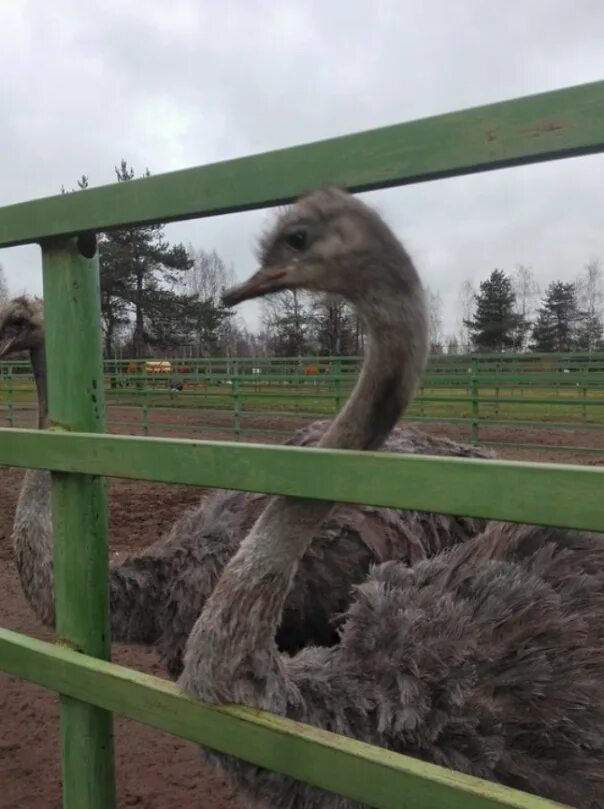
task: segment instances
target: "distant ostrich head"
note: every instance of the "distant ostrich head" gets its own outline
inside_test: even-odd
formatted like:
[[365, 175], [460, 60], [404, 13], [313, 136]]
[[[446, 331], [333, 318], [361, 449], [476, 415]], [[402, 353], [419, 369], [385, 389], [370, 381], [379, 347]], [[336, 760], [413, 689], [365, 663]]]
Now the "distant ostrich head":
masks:
[[383, 308], [390, 289], [398, 296], [402, 292], [421, 289], [417, 273], [398, 240], [376, 212], [344, 191], [331, 187], [312, 192], [302, 197], [279, 217], [275, 225], [261, 239], [259, 250], [260, 269], [244, 283], [233, 287], [223, 294], [224, 303], [230, 306], [246, 300], [282, 290], [298, 288], [340, 295], [364, 310], [373, 300]]
[[41, 300], [35, 297], [21, 296], [9, 301], [0, 307], [0, 358], [19, 351], [40, 348], [44, 341], [43, 305]]

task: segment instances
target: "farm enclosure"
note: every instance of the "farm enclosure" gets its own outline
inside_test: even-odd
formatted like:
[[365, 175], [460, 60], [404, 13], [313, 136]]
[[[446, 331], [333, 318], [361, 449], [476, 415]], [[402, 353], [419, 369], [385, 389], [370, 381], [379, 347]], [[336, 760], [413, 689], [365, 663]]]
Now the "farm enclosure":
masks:
[[[358, 502], [602, 531], [601, 498], [602, 469], [439, 459], [206, 443], [102, 435], [102, 391], [98, 307], [98, 263], [90, 233], [116, 227], [273, 205], [326, 180], [360, 190], [598, 151], [604, 148], [603, 84], [599, 83], [269, 154], [87, 192], [13, 206], [0, 211], [0, 245], [43, 242], [47, 344], [51, 418], [61, 430], [1, 430], [0, 461], [7, 465], [46, 468], [53, 470], [57, 628], [62, 644], [53, 645], [0, 629], [0, 667], [60, 692], [64, 805], [103, 809], [115, 803], [111, 733], [112, 713], [119, 713], [382, 809], [398, 808], [402, 793], [420, 809], [462, 803], [470, 809], [500, 806], [549, 806], [547, 802], [408, 758], [243, 708], [212, 709], [185, 699], [173, 686], [102, 661], [108, 654], [104, 496], [99, 476], [163, 480], [182, 484], [250, 489], [333, 501]], [[64, 333], [79, 333], [82, 339], [65, 344]]]

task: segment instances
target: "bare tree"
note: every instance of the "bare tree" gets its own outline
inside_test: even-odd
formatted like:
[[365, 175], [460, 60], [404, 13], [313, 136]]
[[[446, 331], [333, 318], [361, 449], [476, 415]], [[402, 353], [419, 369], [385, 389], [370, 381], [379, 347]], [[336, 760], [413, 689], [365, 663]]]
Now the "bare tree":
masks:
[[222, 352], [228, 357], [253, 357], [263, 354], [263, 348], [262, 341], [259, 336], [249, 331], [242, 320], [235, 318], [226, 319], [221, 330], [221, 342]]
[[209, 300], [216, 305], [220, 303], [219, 298], [223, 289], [234, 282], [233, 269], [228, 267], [215, 250], [209, 252], [189, 245], [188, 251], [193, 261], [193, 266], [183, 278], [187, 293], [196, 295], [199, 300], [205, 301]]
[[360, 339], [362, 331], [362, 325], [351, 306], [343, 299], [328, 295], [320, 297], [310, 305], [310, 320], [308, 334], [308, 341], [315, 349], [318, 354], [333, 356], [347, 356], [358, 354], [360, 350]]
[[602, 343], [603, 329], [604, 288], [602, 264], [599, 258], [593, 258], [586, 265], [583, 272], [579, 276], [576, 282], [577, 300], [580, 315], [579, 336], [578, 340], [581, 348], [592, 350], [600, 347]]
[[518, 264], [512, 278], [512, 283], [513, 289], [516, 299], [517, 312], [522, 316], [525, 321], [528, 321], [534, 313], [535, 304], [541, 291], [539, 285], [531, 268], [521, 264]]
[[431, 353], [439, 353], [442, 345], [442, 299], [439, 291], [434, 291], [428, 286], [425, 287], [428, 312], [429, 340]]
[[469, 329], [466, 323], [472, 320], [475, 303], [475, 290], [471, 281], [467, 278], [462, 284], [458, 296], [458, 341], [461, 347], [462, 352], [466, 351], [471, 341]]
[[579, 276], [576, 283], [579, 306], [585, 311], [592, 315], [601, 316], [604, 302], [604, 288], [602, 264], [601, 260], [597, 258], [593, 258], [586, 265], [583, 272]]
[[540, 292], [540, 288], [531, 268], [521, 264], [518, 264], [512, 278], [512, 284], [516, 302], [515, 306], [516, 312], [519, 316], [518, 339], [518, 349], [524, 349], [526, 346], [527, 338], [530, 328], [530, 322], [535, 313], [536, 303]]
[[460, 348], [458, 340], [456, 336], [449, 334], [446, 339], [446, 346], [447, 354], [456, 355], [460, 353]]
[[[209, 314], [223, 312], [221, 297], [222, 290], [234, 283], [234, 275], [233, 268], [228, 266], [215, 250], [207, 251], [202, 248], [196, 248], [189, 244], [188, 252], [193, 261], [193, 266], [183, 278], [183, 288], [186, 293], [194, 296], [201, 302], [207, 305]], [[217, 321], [216, 329], [212, 329], [211, 349], [207, 344], [204, 353], [222, 354], [228, 357], [238, 355], [237, 346], [243, 345], [240, 338], [244, 330], [242, 321], [230, 313], [228, 317], [220, 317]]]

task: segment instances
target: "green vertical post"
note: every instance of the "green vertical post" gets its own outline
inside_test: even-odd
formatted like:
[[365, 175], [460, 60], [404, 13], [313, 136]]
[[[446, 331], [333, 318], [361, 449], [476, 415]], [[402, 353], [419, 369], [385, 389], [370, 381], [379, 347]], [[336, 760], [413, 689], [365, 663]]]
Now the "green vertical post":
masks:
[[6, 375], [7, 383], [8, 407], [8, 426], [12, 428], [14, 425], [13, 393], [12, 374], [12, 366], [7, 367], [7, 377]]
[[337, 414], [340, 410], [342, 405], [341, 401], [342, 395], [342, 365], [340, 359], [336, 359], [331, 367], [334, 375], [335, 385], [335, 411]]
[[[94, 236], [83, 236], [78, 238], [62, 239], [43, 246], [43, 270], [47, 369], [49, 386], [49, 423], [63, 429], [90, 432], [102, 432], [104, 411], [98, 260]], [[97, 476], [60, 473], [52, 473], [52, 512], [53, 516], [56, 631], [58, 642], [92, 656], [108, 660], [110, 652], [107, 579], [108, 569], [105, 481]], [[112, 809], [116, 806], [113, 755], [112, 714], [91, 705], [68, 697], [60, 697], [60, 734], [64, 809]]]
[[149, 414], [148, 391], [148, 379], [145, 373], [142, 392], [143, 401], [142, 404], [143, 426], [143, 432], [144, 436], [149, 436]]
[[233, 429], [236, 441], [240, 441], [241, 433], [241, 409], [239, 385], [238, 376], [236, 375], [231, 378], [231, 394], [233, 401]]
[[478, 379], [478, 372], [476, 360], [472, 358], [471, 365], [470, 387], [471, 409], [471, 445], [477, 446], [479, 439], [479, 402]]

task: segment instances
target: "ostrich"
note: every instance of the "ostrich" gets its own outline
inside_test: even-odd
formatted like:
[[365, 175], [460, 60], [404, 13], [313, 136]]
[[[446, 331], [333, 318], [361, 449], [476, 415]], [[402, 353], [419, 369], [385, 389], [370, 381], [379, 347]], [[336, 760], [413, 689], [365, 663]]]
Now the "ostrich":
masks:
[[[195, 507], [182, 514], [167, 535], [152, 544], [141, 553], [109, 568], [111, 634], [112, 640], [155, 645], [165, 669], [175, 678], [182, 669], [182, 656], [186, 639], [222, 569], [268, 501], [268, 496], [237, 492], [215, 492]], [[280, 649], [292, 653], [309, 643], [328, 645], [337, 641], [337, 625], [348, 602], [353, 585], [362, 581], [373, 563], [395, 558], [410, 563], [434, 554], [444, 546], [467, 539], [483, 528], [483, 523], [469, 519], [391, 509], [341, 505], [316, 529], [312, 552], [306, 555], [291, 592], [276, 636]], [[25, 473], [17, 507], [12, 537], [19, 576], [25, 596], [41, 621], [51, 627], [54, 622], [52, 534], [50, 515], [50, 472], [30, 469]], [[39, 427], [45, 428], [47, 419], [47, 390], [44, 357], [43, 303], [40, 299], [18, 297], [0, 309], [0, 357], [28, 349], [37, 389]], [[388, 451], [487, 457], [488, 452], [407, 428], [395, 430], [386, 445]], [[288, 443], [298, 445], [316, 444], [327, 428], [329, 422], [316, 422], [297, 432]]]
[[[336, 645], [307, 647], [292, 656], [280, 653], [274, 639], [297, 571], [318, 527], [328, 516], [334, 504], [287, 496], [272, 497], [224, 570], [188, 638], [180, 683], [189, 695], [210, 704], [237, 703], [261, 709], [587, 809], [604, 806], [604, 537], [546, 528], [489, 524], [483, 534], [410, 566], [391, 560], [373, 569], [349, 603]], [[303, 197], [283, 215], [261, 244], [261, 268], [250, 280], [224, 294], [228, 305], [290, 287], [344, 295], [364, 319], [369, 336], [364, 366], [352, 396], [318, 442], [321, 447], [369, 450], [381, 445], [409, 401], [426, 358], [426, 312], [420, 280], [407, 253], [380, 217], [358, 200], [339, 190], [326, 188]], [[222, 754], [203, 752], [245, 790], [250, 805], [286, 809], [351, 809], [358, 804]]]

